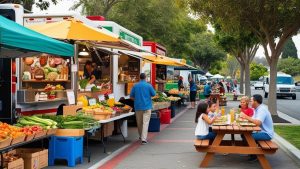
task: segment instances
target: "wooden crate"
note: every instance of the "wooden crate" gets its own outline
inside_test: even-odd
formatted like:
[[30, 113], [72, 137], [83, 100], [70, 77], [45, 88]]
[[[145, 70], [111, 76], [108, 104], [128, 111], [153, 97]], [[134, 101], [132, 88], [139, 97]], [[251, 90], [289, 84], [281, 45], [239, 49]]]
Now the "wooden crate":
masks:
[[56, 136], [65, 136], [70, 137], [83, 136], [85, 132], [84, 131], [83, 129], [57, 129], [55, 135]]
[[46, 134], [49, 135], [55, 134], [57, 130], [58, 129], [48, 129]]
[[9, 146], [11, 144], [12, 138], [8, 137], [8, 138], [0, 142], [0, 148], [3, 148]]
[[45, 136], [47, 132], [48, 131], [44, 130], [36, 133], [34, 138], [37, 138]]
[[22, 142], [25, 140], [26, 135], [25, 135], [12, 139], [11, 144], [12, 145]]
[[35, 137], [35, 133], [34, 133], [30, 135], [26, 135], [25, 140], [26, 141], [30, 141], [31, 140]]

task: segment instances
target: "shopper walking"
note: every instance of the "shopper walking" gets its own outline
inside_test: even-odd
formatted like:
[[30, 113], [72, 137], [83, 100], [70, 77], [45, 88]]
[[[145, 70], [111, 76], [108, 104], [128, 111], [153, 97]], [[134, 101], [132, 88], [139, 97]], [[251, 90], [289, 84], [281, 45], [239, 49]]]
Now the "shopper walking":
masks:
[[151, 113], [152, 105], [152, 101], [151, 97], [155, 96], [156, 95], [155, 90], [151, 87], [153, 86], [146, 82], [146, 76], [143, 72], [140, 75], [140, 82], [134, 85], [131, 91], [130, 96], [134, 101], [134, 105], [135, 109], [138, 131], [142, 144], [147, 144], [147, 139], [148, 129]]

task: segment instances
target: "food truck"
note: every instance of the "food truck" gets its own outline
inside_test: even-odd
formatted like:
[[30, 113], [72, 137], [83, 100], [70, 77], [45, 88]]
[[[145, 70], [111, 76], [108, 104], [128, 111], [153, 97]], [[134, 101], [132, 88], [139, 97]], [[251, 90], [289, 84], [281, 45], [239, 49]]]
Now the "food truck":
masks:
[[[162, 65], [151, 63], [146, 63], [144, 67], [145, 70], [144, 71], [149, 73], [151, 76], [151, 83], [153, 87], [158, 88], [157, 83], [157, 82], [163, 85], [164, 84], [167, 77], [167, 67], [166, 65]], [[144, 41], [143, 43], [143, 47], [145, 50], [159, 55], [166, 56], [167, 52], [166, 48], [159, 44], [155, 42], [148, 41]]]
[[[11, 26], [15, 26], [10, 29], [19, 29], [19, 37], [24, 37], [14, 44], [29, 50], [21, 51], [22, 55], [15, 55], [18, 51], [18, 49], [4, 46], [1, 49], [0, 70], [1, 74], [0, 81], [1, 81], [0, 88], [1, 95], [0, 102], [1, 121], [10, 121], [11, 124], [18, 114], [19, 113], [51, 113], [56, 112], [57, 106], [66, 102], [65, 89], [72, 89], [72, 84], [69, 66], [71, 65], [72, 59], [63, 54], [59, 54], [59, 51], [64, 49], [64, 46], [57, 47], [53, 42], [66, 44], [73, 50], [71, 45], [58, 41], [42, 35], [15, 24]], [[23, 7], [19, 5], [11, 4], [2, 4], [0, 7], [0, 14], [8, 19], [9, 19], [22, 25]], [[43, 44], [44, 51], [48, 53], [35, 52], [31, 49], [41, 45]], [[34, 42], [39, 44], [32, 45], [31, 41], [32, 41], [31, 37], [48, 39], [46, 42], [38, 39]], [[11, 34], [10, 38], [13, 38], [13, 32], [5, 32], [5, 26], [2, 33]], [[6, 52], [7, 56], [6, 58], [2, 58], [5, 53], [5, 49], [9, 49], [9, 53]], [[51, 49], [55, 52], [47, 52], [46, 49]], [[73, 51], [72, 53], [67, 56], [71, 56], [75, 53]], [[10, 31], [9, 27], [6, 31]], [[50, 88], [52, 91], [48, 91]]]

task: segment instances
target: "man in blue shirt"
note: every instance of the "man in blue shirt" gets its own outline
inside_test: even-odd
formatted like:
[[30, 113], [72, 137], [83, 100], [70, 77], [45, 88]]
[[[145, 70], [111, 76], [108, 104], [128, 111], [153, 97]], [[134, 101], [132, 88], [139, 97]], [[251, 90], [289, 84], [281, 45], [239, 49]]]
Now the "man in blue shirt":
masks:
[[[261, 128], [261, 131], [252, 133], [252, 137], [257, 141], [266, 140], [270, 140], [273, 138], [274, 134], [273, 121], [270, 113], [267, 108], [263, 104], [262, 106], [262, 101], [263, 99], [261, 95], [257, 94], [255, 94], [251, 99], [252, 107], [255, 111], [253, 117], [251, 118], [243, 113], [242, 112], [240, 116], [255, 124]], [[257, 160], [257, 156], [253, 155], [251, 155], [249, 160], [252, 161]]]
[[209, 82], [208, 81], [204, 87], [204, 96], [207, 98], [211, 97], [210, 96], [211, 90], [211, 86]]
[[151, 114], [152, 104], [152, 97], [156, 95], [155, 91], [151, 85], [145, 81], [146, 77], [145, 73], [141, 73], [140, 76], [140, 82], [134, 85], [131, 91], [130, 96], [134, 101], [135, 113], [136, 111], [136, 116], [138, 131], [141, 141], [142, 139], [142, 144], [147, 144], [147, 140], [148, 128]]
[[241, 117], [242, 117], [255, 124], [261, 128], [261, 131], [252, 133], [253, 138], [257, 141], [264, 140], [270, 140], [273, 138], [274, 134], [273, 123], [272, 118], [270, 113], [266, 107], [262, 105], [262, 96], [258, 94], [255, 94], [251, 99], [252, 105], [252, 109], [253, 107], [255, 111], [253, 117], [254, 118], [252, 118], [248, 116], [243, 113], [241, 113]]

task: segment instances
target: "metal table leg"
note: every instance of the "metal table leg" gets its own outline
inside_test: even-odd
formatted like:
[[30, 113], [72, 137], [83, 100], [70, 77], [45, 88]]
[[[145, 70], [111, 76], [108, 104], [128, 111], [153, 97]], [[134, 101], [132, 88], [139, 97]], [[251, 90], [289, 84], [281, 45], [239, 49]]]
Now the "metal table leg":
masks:
[[123, 138], [123, 141], [125, 144], [125, 140], [126, 141], [121, 129], [121, 124], [123, 124], [123, 120], [118, 120], [117, 123], [118, 123], [118, 127]]
[[104, 141], [104, 128], [102, 124], [100, 128], [101, 130], [101, 142], [103, 146], [104, 150], [104, 153], [106, 153], [106, 147]]
[[91, 157], [91, 153], [89, 149], [89, 142], [88, 144], [89, 138], [89, 134], [90, 133], [86, 132], [86, 143], [85, 156], [86, 157], [88, 158], [88, 164], [90, 161]]

